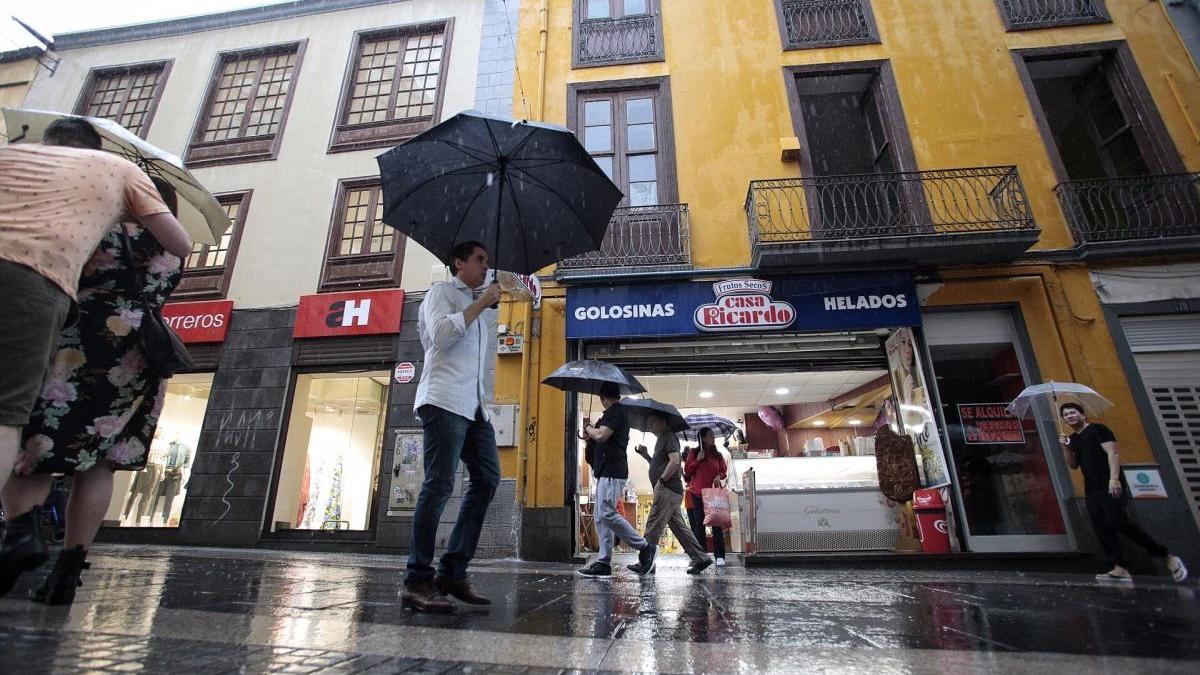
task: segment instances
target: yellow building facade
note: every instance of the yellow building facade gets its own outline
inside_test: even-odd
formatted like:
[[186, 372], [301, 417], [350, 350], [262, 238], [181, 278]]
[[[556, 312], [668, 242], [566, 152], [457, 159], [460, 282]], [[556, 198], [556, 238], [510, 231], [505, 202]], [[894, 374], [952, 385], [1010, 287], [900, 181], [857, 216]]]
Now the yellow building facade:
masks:
[[[506, 304], [501, 322], [527, 336], [524, 355], [499, 357], [496, 399], [519, 404], [524, 434], [518, 447], [502, 450], [505, 474], [517, 478], [525, 513], [525, 557], [561, 558], [579, 554], [579, 497], [589, 483], [571, 440], [583, 402], [538, 382], [570, 358], [621, 353], [634, 337], [605, 333], [610, 348], [573, 337], [572, 300], [598, 288], [661, 286], [745, 278], [776, 278], [776, 289], [822, 276], [843, 279], [874, 271], [911, 275], [924, 319], [915, 329], [929, 370], [936, 422], [952, 473], [947, 488], [955, 546], [965, 551], [1039, 551], [1038, 537], [1006, 539], [983, 522], [1006, 498], [969, 496], [960, 400], [946, 390], [940, 361], [965, 352], [946, 335], [971, 332], [946, 318], [953, 309], [965, 326], [998, 310], [1011, 317], [1024, 382], [1077, 382], [1095, 388], [1115, 405], [1102, 419], [1120, 438], [1123, 463], [1158, 471], [1169, 499], [1137, 502], [1139, 512], [1176, 519], [1160, 536], [1195, 547], [1197, 478], [1189, 475], [1189, 447], [1173, 446], [1122, 330], [1121, 316], [1096, 290], [1097, 272], [1178, 264], [1187, 270], [1199, 259], [1196, 174], [1200, 169], [1200, 77], [1161, 6], [1139, 0], [1099, 0], [1071, 13], [1047, 13], [1035, 3], [970, 0], [964, 2], [780, 0], [534, 0], [521, 3], [513, 116], [563, 124], [576, 131], [629, 197], [622, 207], [685, 204], [685, 225], [669, 227], [683, 263], [662, 265], [636, 251], [591, 265], [568, 262], [544, 275], [541, 305]], [[1064, 467], [1052, 421], [1041, 423], [1039, 447], [1054, 503], [1066, 503], [1054, 550], [1086, 550], [1092, 546], [1082, 519], [1082, 479]], [[812, 400], [775, 405], [789, 431], [777, 432], [779, 454], [813, 430]], [[674, 359], [688, 347], [705, 360], [706, 343], [682, 348], [661, 334], [633, 350]], [[657, 168], [649, 198], [634, 164], [650, 132]], [[632, 359], [628, 368], [651, 379], [688, 373], [684, 365], [657, 369]], [[1147, 302], [1176, 301], [1175, 323], [1186, 323], [1200, 305], [1149, 293]], [[877, 125], [886, 128], [866, 146], [876, 154], [860, 161], [849, 157]], [[1171, 206], [1130, 205], [1149, 190], [1165, 195]], [[613, 127], [617, 148], [587, 136]], [[629, 226], [628, 213], [619, 209], [608, 237]], [[769, 340], [818, 340], [794, 329]], [[648, 90], [654, 116], [646, 118], [637, 97]], [[749, 436], [759, 421], [737, 419]], [[865, 114], [863, 127], [845, 121]]]

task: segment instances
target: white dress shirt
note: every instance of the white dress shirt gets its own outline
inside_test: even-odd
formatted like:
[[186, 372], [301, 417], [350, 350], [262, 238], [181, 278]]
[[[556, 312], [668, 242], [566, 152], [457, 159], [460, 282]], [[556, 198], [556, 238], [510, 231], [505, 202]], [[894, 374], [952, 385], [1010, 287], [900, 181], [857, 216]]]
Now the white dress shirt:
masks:
[[449, 281], [434, 284], [425, 295], [419, 310], [418, 329], [424, 352], [424, 363], [414, 403], [415, 411], [423, 405], [432, 405], [472, 420], [476, 419], [476, 411], [482, 407], [484, 419], [490, 421], [490, 415], [484, 403], [487, 399], [484, 387], [484, 377], [489, 348], [488, 338], [494, 333], [495, 310], [486, 309], [469, 325], [465, 324], [464, 310], [475, 300], [473, 290], [456, 276]]

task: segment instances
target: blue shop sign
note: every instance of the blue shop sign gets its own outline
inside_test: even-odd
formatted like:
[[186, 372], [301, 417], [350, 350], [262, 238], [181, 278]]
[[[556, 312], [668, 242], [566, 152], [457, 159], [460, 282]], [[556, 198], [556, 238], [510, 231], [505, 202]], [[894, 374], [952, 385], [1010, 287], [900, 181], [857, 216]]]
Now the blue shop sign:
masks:
[[818, 275], [773, 279], [739, 278], [719, 281], [571, 288], [568, 293], [567, 337], [573, 339], [616, 338], [642, 336], [684, 336], [726, 332], [748, 333], [761, 332], [835, 331], [920, 325], [919, 303], [911, 276], [901, 273], [874, 273], [849, 275]]

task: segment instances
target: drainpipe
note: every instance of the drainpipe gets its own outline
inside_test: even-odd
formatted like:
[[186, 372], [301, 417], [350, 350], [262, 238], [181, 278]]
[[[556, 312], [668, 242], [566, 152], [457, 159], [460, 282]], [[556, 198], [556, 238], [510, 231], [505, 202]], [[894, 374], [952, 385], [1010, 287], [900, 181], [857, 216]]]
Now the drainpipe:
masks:
[[545, 108], [544, 103], [545, 97], [548, 36], [548, 0], [541, 0], [538, 12], [539, 16], [538, 76], [537, 95], [537, 105], [535, 111], [536, 121], [544, 121]]
[[[529, 409], [530, 403], [530, 378], [532, 362], [533, 336], [532, 323], [535, 319], [535, 311], [531, 301], [523, 312], [522, 330], [523, 344], [519, 400], [518, 418], [522, 421], [522, 427], [518, 431], [518, 459], [521, 476], [520, 502], [525, 505], [528, 501], [530, 477], [529, 456], [529, 444], [536, 440], [536, 428], [533, 434], [529, 434], [531, 422], [537, 418]], [[535, 121], [544, 121], [544, 106], [548, 35], [548, 0], [541, 0], [538, 10], [539, 18], [539, 44], [537, 54], [538, 67], [537, 86], [537, 102], [532, 114]]]
[[529, 487], [529, 443], [533, 440], [527, 432], [533, 417], [528, 409], [531, 365], [531, 323], [533, 319], [532, 302], [524, 303], [525, 309], [523, 313], [521, 334], [523, 343], [519, 398], [518, 418], [521, 422], [520, 428], [514, 430], [517, 435], [518, 459], [521, 475], [521, 487], [519, 499], [522, 504], [526, 504]]

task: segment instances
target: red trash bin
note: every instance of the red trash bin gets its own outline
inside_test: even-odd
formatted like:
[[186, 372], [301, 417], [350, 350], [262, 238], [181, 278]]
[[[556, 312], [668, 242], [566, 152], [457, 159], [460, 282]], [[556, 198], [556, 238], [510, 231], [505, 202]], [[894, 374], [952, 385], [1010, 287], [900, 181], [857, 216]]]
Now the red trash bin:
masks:
[[914, 492], [913, 503], [920, 534], [922, 553], [949, 553], [951, 549], [945, 510], [945, 505], [939, 489], [921, 489]]

